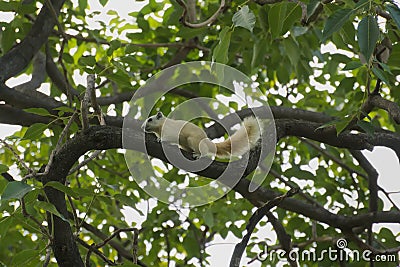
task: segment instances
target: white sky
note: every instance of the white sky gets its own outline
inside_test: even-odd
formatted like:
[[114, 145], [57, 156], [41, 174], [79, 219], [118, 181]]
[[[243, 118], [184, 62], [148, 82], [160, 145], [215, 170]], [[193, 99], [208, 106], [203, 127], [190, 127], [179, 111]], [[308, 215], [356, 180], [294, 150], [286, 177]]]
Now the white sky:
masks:
[[[386, 148], [376, 147], [373, 152], [363, 151], [364, 155], [368, 158], [379, 173], [379, 185], [389, 192], [400, 192], [400, 178], [398, 175], [400, 172], [400, 165], [393, 151]], [[212, 266], [216, 266], [220, 267], [229, 266], [229, 260], [235, 244], [241, 240], [230, 235], [224, 240], [217, 236], [210, 247], [206, 250], [211, 256], [210, 261]], [[131, 20], [133, 19], [128, 17], [128, 13], [139, 10], [142, 5], [146, 4], [147, 1], [137, 1], [115, 0], [109, 1], [105, 8], [101, 7], [96, 0], [89, 0], [89, 4], [93, 11], [98, 10], [103, 14], [94, 18], [93, 23], [97, 20], [108, 21], [106, 14], [109, 9], [117, 10], [120, 16]], [[21, 127], [16, 126], [0, 124], [0, 139], [10, 135]], [[138, 212], [131, 212], [127, 211], [127, 221], [142, 221], [146, 218], [139, 218]], [[263, 232], [266, 233], [265, 237], [275, 241], [275, 234], [268, 223]], [[12, 17], [12, 13], [0, 13], [0, 21], [9, 21]], [[9, 80], [9, 87], [23, 82], [28, 77], [23, 77], [23, 79], [14, 79], [11, 83]], [[392, 194], [392, 198], [396, 201], [397, 205], [400, 206], [400, 193]], [[400, 232], [400, 227], [398, 224], [389, 226], [396, 233]], [[260, 264], [256, 262], [248, 266], [252, 267], [260, 266]], [[248, 259], [241, 262], [245, 266]], [[389, 204], [385, 200], [385, 209]], [[11, 172], [17, 172], [13, 168]], [[145, 208], [145, 204], [139, 206]], [[258, 238], [264, 238], [260, 236]]]

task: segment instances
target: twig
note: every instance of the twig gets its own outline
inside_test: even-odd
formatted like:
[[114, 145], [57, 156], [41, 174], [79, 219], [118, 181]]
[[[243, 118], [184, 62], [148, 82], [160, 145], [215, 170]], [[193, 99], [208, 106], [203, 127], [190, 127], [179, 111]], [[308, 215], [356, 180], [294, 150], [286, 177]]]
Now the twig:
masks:
[[[325, 150], [315, 144], [304, 138], [300, 138], [302, 141], [311, 146], [322, 154], [324, 155], [337, 164], [345, 170], [346, 170], [351, 174], [356, 174], [356, 175], [365, 179], [368, 179], [368, 176], [350, 167], [342, 161]], [[378, 185], [378, 189], [384, 194], [391, 203], [395, 209], [400, 210], [394, 202], [390, 197], [390, 193], [385, 190], [385, 189]], [[357, 160], [354, 154], [353, 154], [354, 150], [350, 150], [350, 151]], [[301, 195], [301, 192], [298, 194]], [[362, 168], [362, 163], [361, 166]]]
[[168, 233], [168, 229], [164, 227], [162, 227], [162, 230], [165, 237], [166, 248], [167, 256], [167, 267], [170, 267], [171, 259], [170, 255], [171, 253], [171, 249]]
[[87, 91], [89, 91], [90, 98], [91, 104], [98, 118], [100, 125], [106, 125], [103, 113], [102, 112], [100, 107], [97, 102], [95, 91], [95, 75], [93, 74], [89, 74], [87, 77]]
[[[279, 180], [287, 186], [293, 189], [297, 188], [298, 187], [291, 182], [286, 181], [283, 176], [273, 169], [270, 169], [269, 173]], [[298, 192], [299, 196], [303, 198], [310, 203], [320, 208], [324, 208], [319, 202], [315, 201], [312, 197], [301, 191]], [[267, 170], [264, 168], [266, 167], [261, 164], [260, 169], [263, 170]]]
[[70, 175], [81, 168], [94, 159], [103, 151], [101, 150], [97, 150], [95, 151], [91, 154], [91, 155], [76, 166], [69, 171], [68, 175]]
[[65, 32], [62, 25], [61, 24], [58, 19], [58, 16], [56, 11], [50, 0], [45, 0], [46, 4], [47, 4], [49, 9], [51, 12], [52, 16], [53, 16], [57, 26], [59, 30], [65, 38]]
[[58, 61], [62, 67], [65, 80], [67, 93], [67, 97], [69, 101], [70, 104], [72, 104], [72, 96], [69, 90], [70, 87], [68, 79], [68, 72], [66, 67], [63, 62], [63, 51], [66, 43], [68, 39], [68, 37], [65, 32], [60, 22], [59, 22], [57, 14], [50, 0], [45, 0], [48, 5], [53, 17], [54, 17], [57, 26], [63, 38], [61, 45]]
[[236, 245], [230, 261], [230, 267], [238, 267], [243, 253], [246, 247], [252, 233], [254, 229], [258, 223], [270, 209], [280, 204], [283, 200], [296, 194], [299, 192], [299, 188], [295, 189], [290, 189], [288, 192], [269, 201], [259, 208], [256, 211], [251, 217], [246, 227], [247, 233], [243, 238], [241, 242]]
[[112, 81], [108, 80], [110, 79], [105, 79], [104, 81], [97, 86], [96, 85], [95, 89], [99, 89], [103, 87]]
[[391, 20], [392, 18], [390, 14], [385, 12], [381, 9], [378, 7], [377, 6], [375, 10], [377, 14], [378, 15], [386, 19], [387, 20]]
[[80, 224], [77, 216], [76, 211], [77, 210], [72, 200], [71, 196], [67, 195], [68, 201], [71, 207], [72, 212], [71, 212], [73, 216], [74, 221], [76, 229], [76, 236], [79, 233], [80, 229]]
[[72, 99], [73, 95], [70, 91], [70, 85], [68, 77], [68, 72], [66, 67], [63, 61], [63, 51], [67, 40], [68, 39], [64, 38], [61, 44], [60, 52], [59, 56], [58, 61], [62, 68], [63, 72], [64, 79], [67, 98], [69, 100], [70, 106], [72, 103]]
[[66, 125], [61, 133], [56, 145], [56, 146], [52, 151], [50, 155], [49, 161], [47, 165], [46, 166], [44, 173], [39, 174], [41, 175], [45, 175], [48, 174], [50, 168], [53, 162], [54, 157], [58, 152], [60, 150], [63, 139], [65, 138], [69, 130], [77, 115], [76, 111], [74, 111], [74, 112], [71, 116]]
[[52, 237], [45, 227], [33, 216], [28, 213], [26, 209], [25, 202], [24, 198], [21, 198], [20, 203], [21, 201], [21, 207], [22, 215], [27, 218], [31, 220], [38, 226], [42, 233], [43, 234], [47, 236], [50, 241], [54, 240], [53, 239]]
[[[124, 258], [130, 261], [135, 263], [135, 256], [136, 258], [137, 264], [141, 266], [146, 266], [144, 263], [139, 260], [137, 260], [137, 250], [138, 238], [138, 234], [134, 233], [133, 242], [133, 254], [129, 251], [122, 245], [118, 242], [114, 240], [110, 240], [108, 244], [109, 245], [118, 252], [119, 255]], [[92, 233], [96, 236], [103, 240], [109, 237], [98, 229], [90, 224], [86, 223], [82, 219], [78, 218], [79, 222], [80, 225], [88, 231]], [[74, 217], [73, 216], [70, 211], [69, 214], [69, 218], [70, 218]]]
[[373, 246], [366, 243], [352, 231], [344, 231], [344, 232], [346, 235], [348, 237], [356, 243], [358, 247], [359, 247], [365, 250], [369, 250], [375, 255], [382, 255], [382, 254], [386, 255], [398, 253], [400, 250], [400, 246], [389, 249], [378, 249]]
[[36, 174], [36, 171], [35, 171], [29, 167], [27, 165], [19, 156], [12, 147], [8, 144], [2, 139], [0, 137], [0, 143], [2, 143], [7, 149], [11, 151], [14, 156], [24, 169], [25, 169], [33, 176], [37, 175]]
[[[90, 246], [85, 243], [87, 245], [88, 251], [85, 262], [86, 262], [86, 266], [89, 267], [90, 265], [90, 254], [93, 252], [100, 256], [103, 260], [112, 265], [116, 265], [115, 263], [107, 259], [98, 249], [104, 246], [120, 233], [123, 232], [129, 232], [133, 231], [134, 233], [134, 241], [139, 232], [139, 230], [135, 228], [122, 228], [124, 229], [119, 229], [115, 231], [112, 235], [103, 240], [104, 241], [98, 244], [97, 245], [93, 244]], [[137, 264], [137, 256], [136, 259], [136, 263], [135, 260], [135, 256], [134, 258], [134, 263]]]
[[49, 239], [46, 249], [46, 255], [44, 260], [43, 267], [47, 267], [48, 266], [50, 262], [52, 249], [51, 246], [51, 242]]
[[298, 266], [295, 260], [290, 257], [289, 257], [292, 246], [291, 237], [286, 231], [283, 225], [271, 212], [267, 212], [266, 215], [268, 219], [268, 220], [272, 225], [277, 235], [277, 238], [282, 246], [282, 247], [286, 252], [287, 259], [290, 265], [290, 266], [294, 267]]
[[137, 230], [135, 231], [134, 229], [133, 243], [132, 250], [133, 262], [134, 264], [138, 264], [138, 258], [137, 254], [138, 248], [138, 241], [139, 231]]
[[81, 102], [81, 114], [82, 126], [82, 130], [85, 131], [89, 128], [89, 121], [88, 116], [89, 112], [90, 94], [90, 93], [87, 87], [86, 89], [83, 100]]
[[110, 260], [100, 251], [92, 246], [88, 245], [86, 242], [79, 238], [77, 238], [76, 241], [84, 247], [88, 249], [88, 253], [87, 253], [85, 261], [85, 265], [86, 267], [90, 267], [90, 255], [92, 252], [99, 256], [102, 260], [111, 266], [115, 266], [118, 265], [114, 262]]
[[359, 187], [356, 181], [352, 175], [353, 173], [365, 178], [367, 178], [365, 175], [353, 169], [346, 164], [341, 161], [340, 159], [329, 153], [324, 149], [312, 142], [304, 138], [299, 138], [302, 142], [310, 146], [321, 153], [323, 155], [327, 157], [337, 164], [350, 173], [350, 177], [352, 180], [354, 187], [357, 188]]
[[184, 11], [181, 18], [181, 22], [186, 26], [192, 28], [201, 28], [209, 25], [216, 21], [216, 20], [225, 7], [225, 0], [221, 0], [220, 6], [219, 7], [215, 13], [208, 19], [203, 22], [199, 23], [192, 23], [188, 21], [187, 20], [187, 14], [189, 13], [189, 9], [185, 2], [182, 0], [177, 0], [178, 4], [179, 4], [183, 7]]

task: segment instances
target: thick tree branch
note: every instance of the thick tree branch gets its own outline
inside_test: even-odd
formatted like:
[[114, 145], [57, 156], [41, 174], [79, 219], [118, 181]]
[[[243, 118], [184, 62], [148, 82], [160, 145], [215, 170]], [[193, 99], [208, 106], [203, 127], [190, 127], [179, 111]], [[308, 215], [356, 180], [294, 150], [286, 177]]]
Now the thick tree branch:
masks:
[[[34, 56], [47, 40], [53, 29], [56, 23], [53, 15], [47, 4], [44, 4], [37, 18], [30, 31], [25, 38], [2, 57], [0, 59], [0, 66], [2, 66], [0, 70], [0, 82], [3, 82], [19, 73], [27, 66]], [[52, 0], [51, 2], [54, 9], [58, 16], [60, 9], [66, 0]]]
[[45, 63], [46, 59], [44, 54], [43, 53], [39, 51], [34, 57], [32, 63], [33, 70], [32, 72], [32, 76], [31, 80], [22, 84], [15, 86], [14, 89], [19, 91], [23, 93], [29, 93], [36, 89], [40, 87], [40, 85], [44, 82], [46, 77], [45, 72]]
[[[368, 176], [368, 186], [370, 195], [369, 196], [369, 212], [374, 213], [378, 211], [378, 199], [379, 201], [378, 192], [378, 182], [377, 184], [378, 177], [378, 173], [376, 170], [363, 154], [359, 151], [351, 151], [351, 152], [353, 156], [359, 163], [363, 169], [367, 172]], [[373, 237], [372, 222], [368, 227], [368, 245], [372, 245], [373, 241]]]
[[[292, 108], [281, 106], [273, 106], [270, 107], [272, 114], [275, 119], [292, 119], [301, 120], [320, 123], [326, 123], [336, 119], [323, 113], [304, 110], [296, 108]], [[268, 115], [264, 112], [257, 112], [266, 108], [260, 106], [259, 108], [245, 109], [240, 110], [234, 113], [229, 114], [219, 121], [219, 124], [215, 124], [206, 129], [207, 134], [211, 139], [215, 138], [220, 137], [225, 134], [225, 128], [221, 125], [225, 125], [229, 127], [234, 125], [240, 122], [239, 118], [242, 119], [249, 116], [254, 116], [254, 112], [261, 119], [267, 119], [261, 116]]]
[[336, 147], [347, 148], [353, 150], [362, 150], [364, 149], [371, 150], [376, 146], [383, 146], [393, 149], [400, 161], [400, 136], [391, 132], [376, 132], [372, 135], [361, 133], [355, 133], [347, 131], [340, 133], [342, 134], [337, 135], [336, 129], [332, 127], [319, 128], [322, 124], [313, 122], [297, 120], [281, 119], [283, 120], [276, 120], [276, 125], [278, 136], [278, 140], [286, 136], [292, 136], [305, 137], [313, 140], [331, 145]]
[[[122, 129], [108, 126], [92, 126], [84, 133], [78, 135], [66, 143], [55, 157], [53, 163], [54, 167], [50, 169], [45, 181], [53, 179], [58, 181], [63, 182], [69, 170], [77, 159], [89, 150], [100, 149], [122, 148]], [[387, 213], [383, 212], [379, 212], [374, 216], [367, 214], [348, 217], [337, 215], [311, 204], [307, 204], [298, 200], [286, 199], [281, 203], [281, 207], [306, 216], [321, 222], [324, 222], [334, 227], [339, 228], [362, 226], [370, 221], [381, 222], [385, 221], [390, 222], [400, 219], [400, 212], [394, 212]], [[246, 179], [241, 179], [234, 189], [255, 205], [260, 206], [266, 202], [278, 196], [277, 192], [263, 188], [259, 188], [252, 193], [248, 192], [250, 181]], [[130, 133], [132, 141], [127, 149], [133, 149], [144, 153], [147, 152], [150, 156], [155, 157], [167, 162], [169, 162], [163, 153], [161, 144], [159, 144], [154, 136], [146, 136], [147, 151], [144, 151], [139, 141], [143, 138], [143, 133], [138, 131], [133, 131]], [[216, 179], [225, 169], [227, 163], [219, 162], [215, 161], [207, 168], [197, 173], [203, 176]], [[181, 152], [189, 157], [189, 153]], [[247, 171], [252, 171], [252, 167]], [[362, 219], [358, 218], [363, 215]]]
[[0, 100], [4, 101], [8, 104], [18, 108], [26, 108], [39, 107], [44, 108], [51, 112], [53, 108], [59, 107], [63, 105], [62, 103], [54, 101], [48, 101], [48, 98], [37, 97], [33, 97], [10, 88], [3, 83], [0, 82]]
[[50, 123], [51, 119], [51, 118], [29, 113], [17, 108], [15, 108], [7, 104], [0, 104], [0, 123], [8, 124], [12, 125], [29, 126], [35, 123], [46, 123], [44, 124]]
[[[80, 134], [66, 143], [54, 157], [53, 163], [49, 170], [48, 174], [44, 176], [42, 180], [44, 184], [50, 181], [56, 181], [64, 183], [69, 170], [78, 159], [82, 155], [88, 151], [95, 149], [99, 150], [103, 149], [122, 148], [122, 129], [109, 126], [92, 126], [87, 131]], [[326, 210], [301, 201], [289, 198], [282, 201], [280, 207], [303, 215], [336, 228], [343, 229], [350, 229], [354, 227], [366, 227], [372, 223], [387, 222], [398, 222], [400, 219], [400, 212], [381, 212], [347, 216], [334, 214]], [[76, 266], [82, 266], [83, 264], [78, 252], [70, 225], [56, 216], [54, 216], [54, 224], [55, 232], [53, 250], [60, 266], [70, 266], [72, 260]], [[256, 206], [261, 206], [265, 203], [279, 196], [277, 192], [260, 187], [255, 191], [250, 193], [248, 190], [251, 182], [246, 179], [241, 179], [234, 189]], [[54, 204], [59, 212], [66, 217], [68, 216], [64, 193], [50, 187], [45, 187], [45, 191], [50, 202]], [[158, 158], [166, 162], [169, 162], [163, 153], [161, 144], [157, 142], [154, 136], [146, 136], [147, 150], [150, 156]], [[227, 163], [219, 162], [213, 162], [209, 167], [199, 172], [200, 175], [211, 178], [218, 178], [225, 169]], [[146, 153], [140, 143], [143, 137], [143, 133], [138, 131], [132, 131], [130, 134], [132, 139], [130, 145], [127, 149], [133, 149]], [[243, 177], [247, 176], [256, 166], [249, 166]], [[188, 153], [181, 152], [189, 157]]]
[[372, 106], [373, 104], [373, 106], [387, 111], [391, 118], [398, 124], [400, 124], [400, 108], [398, 104], [389, 100], [385, 99], [379, 95], [370, 95], [368, 99], [368, 100]]

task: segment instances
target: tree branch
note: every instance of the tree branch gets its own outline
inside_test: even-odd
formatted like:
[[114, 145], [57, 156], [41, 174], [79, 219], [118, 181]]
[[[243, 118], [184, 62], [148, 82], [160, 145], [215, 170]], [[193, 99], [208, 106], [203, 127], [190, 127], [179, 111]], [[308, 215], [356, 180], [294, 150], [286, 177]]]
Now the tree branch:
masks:
[[306, 121], [283, 119], [281, 120], [276, 120], [277, 135], [279, 140], [280, 139], [286, 136], [290, 136], [305, 137], [313, 140], [331, 145], [336, 147], [347, 148], [353, 150], [362, 150], [364, 149], [371, 150], [376, 146], [383, 146], [393, 149], [400, 161], [400, 136], [395, 133], [386, 131], [376, 132], [374, 134], [370, 135], [362, 133], [353, 133], [349, 131], [342, 132], [338, 136], [334, 127], [319, 128], [323, 125], [319, 123]]
[[[56, 23], [53, 15], [47, 4], [44, 4], [39, 14], [30, 31], [24, 39], [10, 50], [2, 57], [0, 59], [0, 66], [3, 66], [0, 70], [0, 82], [3, 82], [19, 73], [27, 66], [34, 56], [47, 40], [53, 29]], [[60, 8], [61, 8], [65, 1], [66, 0], [52, 0], [51, 2], [54, 9], [58, 16]]]
[[398, 124], [400, 124], [400, 108], [398, 104], [389, 100], [385, 99], [382, 96], [374, 94], [369, 96], [368, 101], [374, 106], [381, 109], [386, 110], [392, 119]]
[[187, 17], [191, 18], [191, 16], [187, 14], [191, 14], [190, 10], [191, 10], [184, 2], [183, 0], [177, 0], [178, 4], [179, 4], [183, 7], [184, 11], [182, 15], [181, 20], [182, 24], [188, 27], [193, 28], [199, 28], [207, 26], [215, 22], [221, 12], [224, 10], [225, 6], [225, 0], [221, 0], [220, 6], [217, 10], [211, 17], [204, 21], [200, 23], [191, 23], [189, 19], [189, 22]]
[[31, 80], [25, 83], [15, 86], [14, 89], [19, 91], [23, 93], [29, 93], [36, 89], [40, 87], [43, 82], [44, 82], [46, 77], [45, 72], [45, 65], [46, 59], [45, 55], [41, 52], [39, 51], [34, 57], [32, 63], [33, 68]]
[[[64, 183], [67, 174], [69, 170], [79, 157], [88, 151], [95, 149], [99, 150], [103, 149], [122, 148], [122, 129], [109, 126], [92, 126], [87, 131], [77, 135], [66, 143], [55, 156], [49, 172], [42, 180], [45, 185], [49, 181], [57, 181]], [[305, 202], [289, 198], [282, 201], [280, 207], [305, 216], [317, 221], [325, 223], [333, 227], [341, 229], [346, 229], [360, 226], [365, 227], [371, 223], [390, 222], [398, 222], [400, 219], [400, 212], [378, 212], [374, 214], [369, 213], [358, 215], [346, 216], [334, 214], [326, 210]], [[251, 182], [246, 179], [241, 179], [234, 189], [255, 206], [261, 206], [270, 200], [280, 195], [277, 192], [260, 187], [255, 191], [250, 193], [248, 190]], [[59, 251], [55, 251], [56, 258], [63, 257], [63, 255], [68, 255], [72, 257], [70, 249], [65, 243], [73, 237], [68, 237], [68, 233], [72, 235], [70, 225], [57, 217], [54, 217], [56, 231], [63, 234], [60, 236], [55, 235], [55, 247], [62, 245], [68, 251], [59, 256]], [[59, 212], [65, 216], [67, 212], [64, 195], [65, 194], [50, 187], [44, 187], [50, 201], [54, 204]], [[146, 137], [147, 151], [150, 156], [158, 158], [166, 162], [169, 162], [163, 153], [161, 144], [157, 142], [156, 137], [150, 135]], [[219, 162], [213, 162], [209, 167], [197, 173], [197, 174], [214, 179], [218, 178], [224, 171], [227, 163]], [[145, 153], [140, 143], [143, 138], [143, 133], [138, 131], [133, 131], [129, 133], [132, 141], [126, 149], [133, 149]], [[244, 177], [256, 167], [251, 165], [246, 171]], [[183, 155], [190, 156], [187, 152], [182, 151]], [[356, 134], [353, 138], [357, 138]]]
[[47, 124], [51, 122], [51, 118], [29, 113], [17, 108], [15, 108], [7, 104], [0, 104], [0, 123], [14, 125], [29, 126], [35, 123], [43, 123]]
[[289, 256], [290, 251], [292, 250], [292, 246], [291, 237], [286, 231], [282, 223], [274, 216], [272, 212], [267, 212], [266, 215], [268, 219], [268, 220], [272, 225], [277, 235], [277, 238], [283, 249], [286, 253], [287, 258], [290, 265], [290, 266], [294, 267], [298, 266], [295, 260], [291, 259]]
[[272, 208], [279, 205], [283, 200], [296, 194], [300, 190], [296, 189], [292, 189], [284, 194], [277, 197], [272, 200], [268, 201], [255, 211], [249, 220], [248, 224], [246, 225], [246, 229], [247, 233], [243, 238], [241, 242], [236, 245], [230, 261], [230, 267], [236, 267], [240, 266], [241, 258], [249, 240], [252, 233], [258, 223], [263, 217], [269, 213]]

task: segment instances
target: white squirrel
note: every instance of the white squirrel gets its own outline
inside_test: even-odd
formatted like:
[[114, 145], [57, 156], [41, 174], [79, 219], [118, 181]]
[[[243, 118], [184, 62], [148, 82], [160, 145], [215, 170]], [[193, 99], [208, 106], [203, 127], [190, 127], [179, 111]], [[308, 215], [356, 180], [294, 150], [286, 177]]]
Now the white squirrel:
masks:
[[148, 118], [142, 125], [142, 129], [149, 133], [153, 133], [157, 136], [157, 140], [178, 144], [182, 149], [192, 153], [195, 158], [206, 156], [215, 156], [219, 158], [229, 158], [231, 154], [232, 156], [240, 156], [256, 146], [261, 134], [260, 127], [255, 117], [248, 117], [244, 119], [241, 128], [235, 132], [232, 136], [220, 143], [213, 143], [207, 136], [204, 130], [196, 125], [190, 122], [182, 120], [175, 120], [167, 118], [160, 111], [157, 114]]

